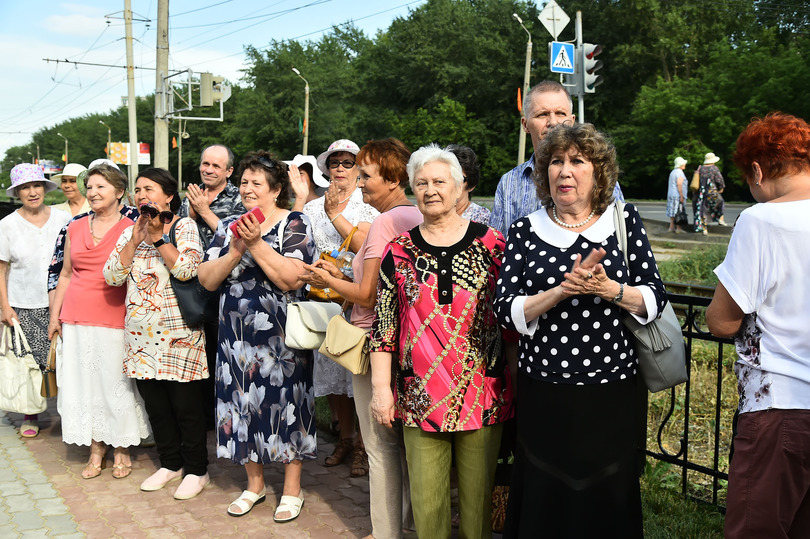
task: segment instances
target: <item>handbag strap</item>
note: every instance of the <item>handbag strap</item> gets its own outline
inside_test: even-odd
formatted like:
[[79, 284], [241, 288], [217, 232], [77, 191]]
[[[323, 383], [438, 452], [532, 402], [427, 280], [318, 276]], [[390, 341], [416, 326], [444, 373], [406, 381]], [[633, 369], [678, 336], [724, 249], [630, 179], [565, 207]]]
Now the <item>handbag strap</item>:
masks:
[[353, 236], [358, 229], [355, 225], [347, 236], [342, 243], [339, 248], [339, 252], [342, 252], [348, 250], [352, 240]]
[[179, 218], [173, 222], [170, 228], [169, 233], [170, 242], [176, 247], [177, 247], [176, 236], [176, 231], [175, 231], [177, 223], [179, 222]]
[[624, 217], [624, 211], [625, 203], [620, 201], [618, 199], [614, 201], [614, 226], [616, 233], [619, 247], [623, 254], [625, 263], [629, 273], [629, 264], [627, 252], [627, 236], [626, 223]]
[[20, 356], [22, 351], [20, 345], [22, 343], [23, 348], [26, 353], [31, 353], [31, 349], [27, 340], [23, 332], [18, 320], [15, 318], [12, 320], [15, 332], [15, 350], [18, 357]]

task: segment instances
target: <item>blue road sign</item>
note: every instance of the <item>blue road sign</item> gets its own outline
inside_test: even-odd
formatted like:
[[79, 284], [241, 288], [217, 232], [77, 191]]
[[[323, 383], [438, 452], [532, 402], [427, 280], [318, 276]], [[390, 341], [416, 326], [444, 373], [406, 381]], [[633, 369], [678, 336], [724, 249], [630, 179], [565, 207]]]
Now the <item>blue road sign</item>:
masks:
[[575, 70], [574, 44], [570, 43], [558, 42], [551, 42], [550, 69], [552, 73], [574, 74]]

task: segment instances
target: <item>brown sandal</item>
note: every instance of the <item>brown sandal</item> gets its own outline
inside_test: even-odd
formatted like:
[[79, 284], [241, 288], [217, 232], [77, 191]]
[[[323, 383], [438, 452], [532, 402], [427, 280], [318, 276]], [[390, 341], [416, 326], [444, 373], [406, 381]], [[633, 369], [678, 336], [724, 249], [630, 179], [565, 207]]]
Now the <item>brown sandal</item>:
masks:
[[368, 456], [363, 445], [361, 444], [354, 447], [353, 457], [350, 474], [353, 477], [362, 477], [368, 475], [369, 471], [369, 467]]
[[329, 467], [338, 465], [345, 461], [351, 452], [353, 447], [353, 440], [345, 438], [338, 441], [332, 454], [324, 460], [324, 466]]

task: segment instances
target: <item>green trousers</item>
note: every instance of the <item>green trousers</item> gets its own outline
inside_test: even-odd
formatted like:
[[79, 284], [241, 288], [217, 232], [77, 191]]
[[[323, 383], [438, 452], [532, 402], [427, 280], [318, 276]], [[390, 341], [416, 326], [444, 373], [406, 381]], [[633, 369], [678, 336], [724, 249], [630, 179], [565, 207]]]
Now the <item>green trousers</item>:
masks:
[[420, 539], [449, 539], [451, 535], [450, 482], [451, 454], [455, 457], [458, 479], [460, 523], [458, 536], [462, 539], [491, 538], [491, 498], [502, 429], [502, 423], [472, 431], [449, 433], [426, 432], [416, 427], [404, 427], [404, 438], [410, 483], [411, 500], [417, 534]]

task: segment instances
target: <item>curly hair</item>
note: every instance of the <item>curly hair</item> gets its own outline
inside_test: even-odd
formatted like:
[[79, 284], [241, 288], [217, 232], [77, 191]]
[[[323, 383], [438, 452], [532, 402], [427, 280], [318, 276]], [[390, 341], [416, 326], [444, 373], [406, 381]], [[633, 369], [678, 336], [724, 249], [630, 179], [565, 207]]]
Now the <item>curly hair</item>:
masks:
[[763, 118], [755, 117], [738, 137], [733, 158], [735, 164], [748, 180], [754, 177], [753, 163], [758, 162], [764, 177], [774, 179], [787, 175], [810, 171], [810, 125], [803, 119], [780, 112], [771, 112]]
[[292, 191], [289, 178], [288, 167], [284, 162], [276, 159], [268, 152], [263, 150], [254, 152], [250, 152], [243, 157], [239, 164], [237, 178], [241, 179], [243, 173], [247, 170], [263, 173], [271, 190], [281, 188], [275, 204], [280, 208], [288, 208]]
[[548, 167], [553, 155], [558, 152], [567, 152], [574, 148], [581, 153], [584, 158], [592, 164], [594, 181], [591, 204], [597, 214], [602, 214], [613, 201], [613, 193], [619, 173], [615, 147], [606, 135], [600, 132], [591, 124], [578, 124], [571, 126], [560, 125], [550, 131], [540, 145], [535, 155], [535, 165], [532, 175], [536, 188], [538, 197], [544, 207], [551, 207], [554, 203], [550, 190]]
[[380, 140], [370, 140], [361, 148], [356, 157], [357, 162], [361, 164], [374, 164], [378, 165], [380, 175], [386, 182], [398, 182], [400, 188], [404, 190], [408, 182], [407, 166], [411, 153], [404, 143], [394, 137]]

